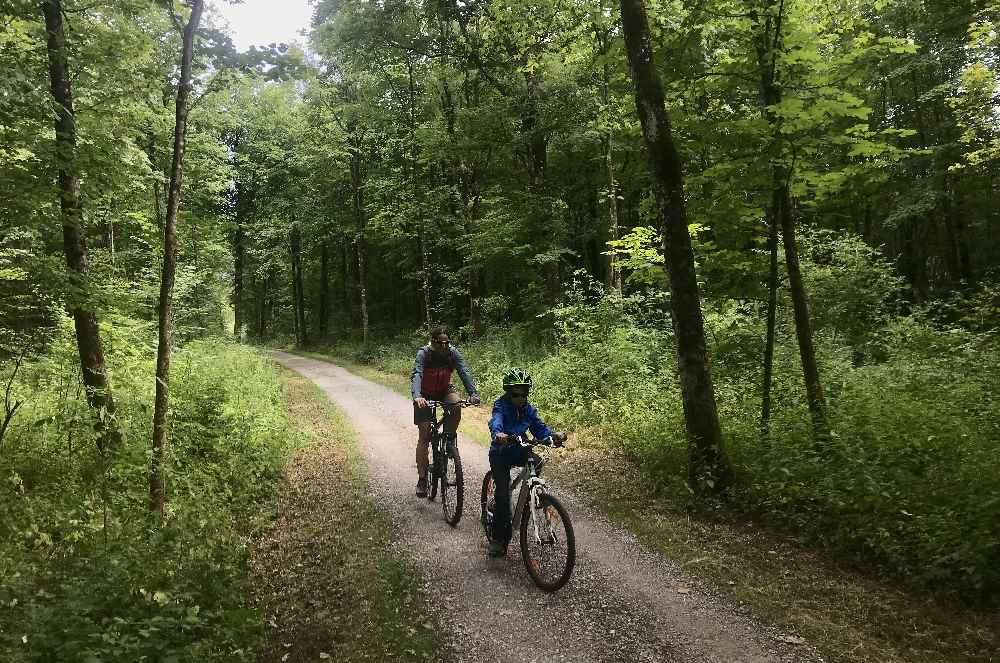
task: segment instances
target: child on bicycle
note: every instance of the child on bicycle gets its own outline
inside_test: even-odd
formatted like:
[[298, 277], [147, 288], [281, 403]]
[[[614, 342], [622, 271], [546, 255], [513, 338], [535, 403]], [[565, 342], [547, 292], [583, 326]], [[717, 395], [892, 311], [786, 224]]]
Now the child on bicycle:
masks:
[[529, 447], [524, 447], [517, 442], [517, 438], [530, 431], [535, 439], [552, 438], [556, 446], [561, 446], [567, 436], [563, 433], [554, 433], [539, 417], [537, 411], [527, 400], [532, 383], [531, 375], [519, 368], [512, 368], [506, 372], [503, 378], [504, 395], [495, 401], [489, 425], [492, 441], [489, 453], [489, 460], [495, 483], [495, 506], [492, 537], [488, 552], [490, 557], [505, 557], [512, 532], [510, 505], [510, 469], [514, 466], [523, 466], [534, 455]]

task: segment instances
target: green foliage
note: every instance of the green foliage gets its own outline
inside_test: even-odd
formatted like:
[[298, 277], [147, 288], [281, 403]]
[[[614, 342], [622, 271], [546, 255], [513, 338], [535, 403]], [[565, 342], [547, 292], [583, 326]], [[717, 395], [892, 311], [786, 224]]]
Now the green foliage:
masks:
[[[146, 501], [153, 372], [150, 352], [140, 350], [141, 331], [127, 343], [112, 343], [119, 425], [125, 432], [125, 446], [105, 454], [98, 453], [88, 411], [76, 386], [75, 345], [64, 332], [47, 356], [22, 367], [16, 387], [27, 403], [13, 421], [0, 454], [0, 565], [5, 581], [0, 589], [0, 657], [13, 661], [254, 660], [263, 620], [248, 604], [247, 555], [252, 535], [268, 522], [285, 455], [292, 444], [277, 375], [264, 359], [241, 347], [214, 340], [189, 344], [175, 353], [172, 384], [173, 427], [167, 517], [160, 526], [148, 518]], [[127, 326], [119, 331], [123, 341], [128, 335]]]
[[[789, 302], [781, 299], [772, 396], [775, 404], [768, 437], [760, 434], [760, 392], [764, 331], [760, 305], [730, 301], [708, 301], [705, 319], [719, 409], [728, 452], [739, 474], [731, 496], [733, 506], [801, 534], [865, 563], [873, 562], [912, 585], [959, 592], [986, 600], [1000, 585], [997, 524], [1000, 520], [1000, 471], [993, 441], [1000, 438], [999, 351], [993, 334], [941, 324], [928, 314], [901, 315], [896, 303], [900, 279], [885, 259], [852, 236], [818, 231], [803, 234], [803, 268], [808, 276], [818, 330], [816, 339], [829, 402], [830, 440], [815, 443], [801, 388], [802, 379]], [[578, 274], [560, 304], [548, 312], [557, 336], [550, 340], [537, 329], [515, 325], [460, 345], [485, 396], [498, 396], [504, 369], [523, 365], [534, 377], [532, 400], [547, 421], [583, 433], [585, 442], [601, 444], [634, 458], [663, 490], [680, 500], [690, 499], [685, 488], [687, 444], [676, 373], [668, 304], [661, 293], [608, 298], [598, 284]], [[378, 368], [407, 375], [418, 343], [417, 337], [376, 344]], [[995, 296], [994, 289], [983, 288], [983, 301]]]
[[894, 267], [878, 250], [871, 247], [854, 234], [804, 228], [798, 237], [800, 256], [804, 266], [805, 281], [811, 304], [810, 311], [815, 331], [840, 336], [846, 344], [860, 349], [868, 338], [899, 310], [899, 300], [904, 288], [904, 280], [899, 276]]

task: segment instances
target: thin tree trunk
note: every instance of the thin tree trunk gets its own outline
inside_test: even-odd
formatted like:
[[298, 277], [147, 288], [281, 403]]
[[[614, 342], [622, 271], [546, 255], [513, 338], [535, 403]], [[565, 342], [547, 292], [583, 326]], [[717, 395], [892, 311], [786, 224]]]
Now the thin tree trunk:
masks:
[[825, 404], [813, 341], [807, 298], [801, 274], [790, 199], [786, 182], [779, 194], [782, 198], [779, 212], [785, 255], [785, 261], [789, 279], [789, 288], [792, 298], [795, 324], [809, 407], [815, 433], [820, 438], [826, 438], [829, 432], [825, 414]]
[[293, 318], [296, 345], [300, 347], [304, 346], [306, 342], [306, 332], [304, 318], [304, 305], [303, 288], [301, 272], [301, 237], [298, 222], [293, 222], [289, 232], [290, 253], [291, 261], [291, 274]]
[[[791, 177], [791, 168], [783, 163], [779, 154], [775, 153], [772, 158], [772, 212], [780, 225], [793, 308], [796, 331], [808, 403], [815, 434], [819, 439], [828, 436], [828, 426], [825, 414], [825, 404], [814, 346], [806, 292], [802, 279], [796, 241], [789, 184]], [[776, 83], [777, 52], [781, 45], [784, 1], [764, 0], [765, 15], [757, 41], [757, 56], [761, 79], [761, 97], [764, 107], [764, 114], [771, 128], [773, 148], [777, 146], [780, 136], [780, 121], [770, 109], [782, 101], [782, 93]], [[772, 9], [778, 3], [778, 14], [773, 16]]]
[[430, 275], [431, 271], [429, 253], [427, 246], [427, 240], [423, 233], [418, 231], [419, 241], [419, 248], [421, 255], [421, 268], [422, 280], [424, 325], [428, 334], [433, 324], [433, 318], [431, 302], [431, 290]]
[[244, 288], [245, 253], [245, 240], [242, 222], [237, 211], [237, 221], [233, 236], [233, 254], [234, 266], [233, 287], [234, 335], [240, 338], [245, 321]]
[[[68, 268], [85, 293], [88, 280], [88, 260], [86, 243], [82, 230], [82, 207], [76, 161], [76, 139], [75, 116], [65, 36], [62, 20], [62, 8], [60, 0], [44, 0], [41, 7], [45, 17], [51, 91], [56, 107], [55, 134], [64, 251]], [[89, 309], [86, 298], [74, 297], [70, 307], [73, 318], [83, 381], [88, 404], [98, 415], [98, 446], [102, 451], [108, 446], [117, 446], [121, 439], [121, 433], [114, 423], [115, 405], [107, 370], [96, 313]]]
[[[610, 76], [607, 58], [610, 47], [610, 35], [608, 30], [603, 31], [595, 25], [595, 32], [600, 50], [603, 57], [601, 86], [602, 100], [605, 110], [609, 114], [604, 143], [604, 154], [608, 183], [608, 198], [609, 212], [608, 241], [616, 241], [619, 237], [618, 196], [613, 154], [614, 132], [610, 117]], [[609, 289], [621, 294], [622, 288], [622, 280], [616, 256], [610, 246], [606, 246], [607, 253], [606, 270], [606, 284]]]
[[304, 279], [302, 271], [301, 248], [301, 232], [299, 224], [295, 223], [293, 227], [294, 237], [293, 248], [296, 289], [296, 305], [297, 325], [299, 329], [301, 345], [306, 346], [309, 340], [305, 312]]
[[293, 326], [295, 342], [296, 346], [302, 347], [302, 330], [300, 325], [299, 306], [299, 280], [297, 270], [297, 253], [299, 249], [299, 242], [297, 232], [297, 224], [293, 223], [289, 233], [289, 242], [291, 277], [290, 281], [292, 289], [291, 301], [293, 309]]
[[761, 430], [765, 438], [769, 433], [769, 422], [771, 410], [771, 391], [775, 337], [778, 278], [778, 222], [776, 216], [776, 211], [779, 203], [775, 194], [767, 211], [767, 216], [769, 229], [768, 240], [768, 247], [770, 260], [768, 282], [767, 324], [764, 360], [764, 371], [762, 397]]
[[157, 228], [162, 232], [163, 222], [162, 205], [160, 187], [158, 176], [158, 161], [156, 155], [156, 141], [155, 134], [151, 126], [147, 131], [147, 154], [153, 174], [152, 185], [155, 219], [156, 217]]
[[329, 288], [329, 252], [328, 241], [325, 236], [321, 243], [321, 263], [320, 284], [318, 333], [321, 340], [327, 339], [329, 316], [329, 301], [330, 297]]
[[191, 87], [191, 76], [195, 35], [204, 6], [203, 0], [193, 0], [190, 19], [184, 27], [180, 77], [176, 95], [175, 129], [171, 170], [164, 230], [164, 252], [159, 303], [159, 339], [157, 355], [155, 395], [153, 426], [153, 455], [149, 480], [149, 508], [153, 512], [162, 516], [165, 502], [165, 480], [168, 439], [167, 435], [170, 368], [170, 360], [172, 344], [172, 292], [175, 279], [177, 246], [176, 225], [180, 202], [186, 125], [188, 111], [187, 102]]
[[343, 291], [343, 296], [347, 313], [347, 324], [353, 329], [360, 319], [355, 302], [354, 266], [355, 262], [352, 257], [352, 242], [344, 241], [342, 247]]
[[[539, 110], [539, 75], [533, 71], [527, 71], [524, 75], [526, 91], [525, 102], [522, 118], [522, 131], [526, 146], [526, 157], [529, 179], [528, 187], [531, 194], [542, 199], [546, 191], [547, 145], [548, 136], [541, 125], [541, 118]], [[549, 208], [547, 204], [535, 206], [534, 223], [536, 233], [549, 240], [537, 248], [548, 249], [555, 249], [558, 245], [559, 238], [553, 230]], [[545, 296], [548, 303], [553, 304], [558, 300], [560, 293], [560, 284], [559, 279], [560, 265], [558, 259], [549, 259], [543, 265], [542, 270], [545, 287]]]
[[[406, 167], [411, 190], [418, 196], [418, 211], [422, 198], [423, 188], [418, 185], [417, 178], [417, 146], [415, 137], [416, 123], [416, 112], [415, 103], [416, 89], [413, 63], [412, 59], [407, 59], [408, 75], [408, 88], [409, 152]], [[421, 226], [419, 213], [415, 233], [420, 254], [421, 268], [421, 280], [423, 295], [423, 313], [425, 329], [429, 332], [432, 325], [431, 289], [431, 271], [430, 256], [427, 244], [426, 234]]]
[[366, 219], [363, 194], [363, 162], [361, 140], [355, 129], [355, 144], [352, 148], [350, 166], [356, 227], [355, 245], [356, 249], [358, 272], [358, 284], [360, 299], [360, 306], [363, 346], [368, 348], [369, 326], [367, 299], [366, 262]]
[[684, 413], [689, 440], [689, 479], [692, 489], [699, 492], [723, 490], [731, 481], [732, 472], [722, 447], [721, 431], [708, 358], [692, 245], [688, 232], [681, 161], [672, 137], [661, 84], [654, 65], [647, 17], [643, 0], [620, 0], [623, 31], [634, 89], [637, 111], [654, 176], [653, 184], [670, 288], [672, 318], [677, 347], [678, 368]]

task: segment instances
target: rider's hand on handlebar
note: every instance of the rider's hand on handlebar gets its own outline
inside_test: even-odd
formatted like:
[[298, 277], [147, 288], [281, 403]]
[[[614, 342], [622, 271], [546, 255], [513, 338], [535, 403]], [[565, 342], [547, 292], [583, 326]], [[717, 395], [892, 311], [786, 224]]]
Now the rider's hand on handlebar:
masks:
[[558, 447], [563, 447], [567, 437], [567, 433], [558, 432], [557, 433], [553, 433], [552, 437], [553, 445], [551, 446]]
[[428, 403], [426, 399], [421, 397], [417, 397], [413, 402], [419, 409], [424, 409], [428, 407]]
[[475, 406], [477, 406], [482, 403], [481, 402], [480, 396], [478, 394], [474, 394], [469, 397], [469, 403]]
[[495, 435], [495, 439], [498, 444], [502, 446], [506, 444], [509, 440], [508, 434], [502, 432]]

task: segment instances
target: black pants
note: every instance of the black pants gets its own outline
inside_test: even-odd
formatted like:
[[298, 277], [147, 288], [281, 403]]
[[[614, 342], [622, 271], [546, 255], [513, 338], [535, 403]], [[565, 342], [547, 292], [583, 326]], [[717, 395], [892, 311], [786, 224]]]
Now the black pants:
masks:
[[501, 447], [493, 446], [489, 454], [491, 470], [493, 474], [495, 489], [495, 505], [493, 525], [493, 540], [504, 545], [508, 544], [512, 536], [512, 522], [510, 486], [511, 482], [510, 471], [512, 467], [519, 466], [523, 467], [529, 458], [534, 458], [537, 463], [541, 460], [529, 447], [523, 447], [519, 444], [512, 443]]

